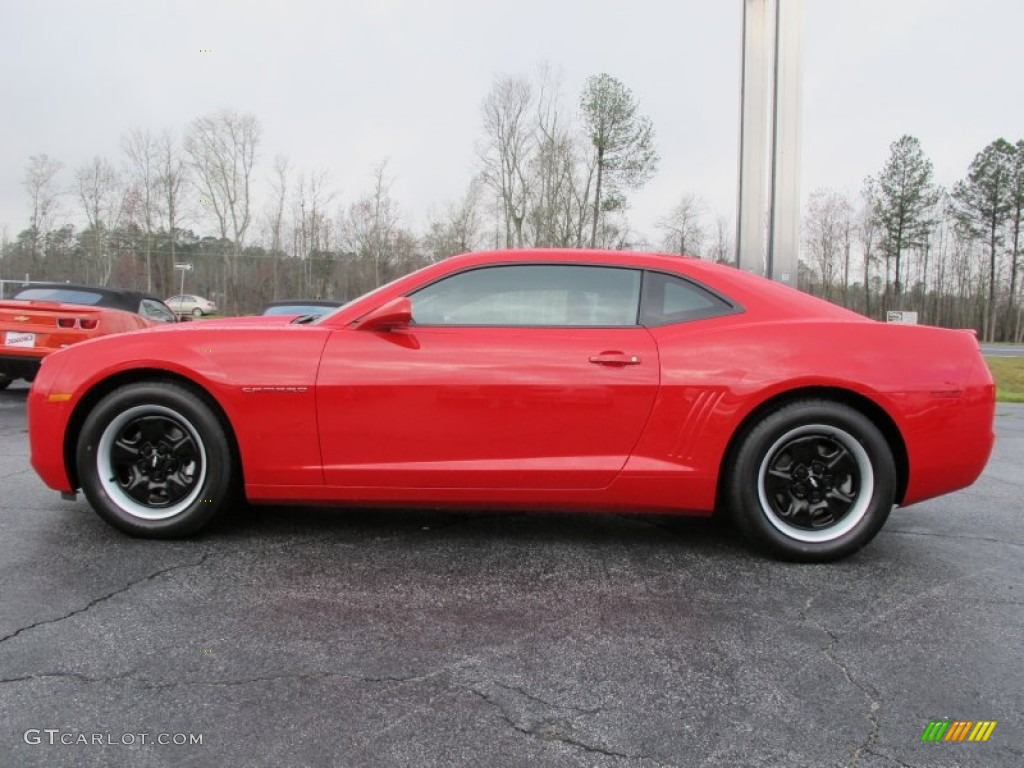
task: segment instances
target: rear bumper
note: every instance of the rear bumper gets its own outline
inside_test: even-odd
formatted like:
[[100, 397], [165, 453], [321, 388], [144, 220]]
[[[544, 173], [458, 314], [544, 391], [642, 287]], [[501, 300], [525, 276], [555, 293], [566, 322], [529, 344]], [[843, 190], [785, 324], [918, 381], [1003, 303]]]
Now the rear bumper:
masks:
[[903, 430], [908, 455], [909, 482], [901, 504], [905, 506], [970, 486], [979, 478], [987, 463], [994, 445], [995, 386], [984, 360], [980, 356], [960, 397], [945, 396], [941, 393], [917, 394], [905, 413], [911, 413]]
[[4, 353], [0, 354], [0, 375], [6, 376], [12, 379], [23, 379], [30, 380], [34, 379], [39, 370], [41, 360], [49, 351], [38, 350], [31, 354], [14, 354]]

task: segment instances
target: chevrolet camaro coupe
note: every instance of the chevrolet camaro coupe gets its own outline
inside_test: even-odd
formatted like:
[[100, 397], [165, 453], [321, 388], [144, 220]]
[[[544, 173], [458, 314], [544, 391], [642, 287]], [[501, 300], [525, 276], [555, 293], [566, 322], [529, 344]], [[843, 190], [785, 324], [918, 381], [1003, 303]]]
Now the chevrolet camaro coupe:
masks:
[[401, 278], [320, 317], [248, 317], [157, 328], [79, 343], [46, 358], [30, 392], [28, 407], [32, 465], [47, 485], [72, 499], [80, 488], [100, 517], [136, 537], [174, 537], [195, 533], [232, 504], [301, 504], [575, 510], [731, 515], [745, 538], [778, 557], [827, 562], [856, 552], [879, 532], [891, 510], [966, 487], [980, 476], [993, 446], [994, 386], [973, 332], [883, 324], [759, 277], [695, 259], [603, 251], [527, 250], [458, 255]]

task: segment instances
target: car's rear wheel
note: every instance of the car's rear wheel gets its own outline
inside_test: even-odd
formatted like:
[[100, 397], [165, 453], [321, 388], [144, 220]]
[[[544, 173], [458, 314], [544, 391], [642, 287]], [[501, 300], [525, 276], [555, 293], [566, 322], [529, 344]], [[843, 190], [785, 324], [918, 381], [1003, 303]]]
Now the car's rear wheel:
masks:
[[192, 316], [198, 318], [203, 316], [203, 311], [200, 307], [195, 307], [192, 311]]
[[779, 557], [810, 562], [825, 562], [848, 556], [868, 543], [883, 526], [896, 499], [897, 475], [891, 449], [878, 427], [862, 413], [846, 405], [830, 401], [810, 400], [791, 403], [769, 414], [744, 435], [735, 453], [724, 494], [736, 524], [749, 541]]
[[164, 538], [188, 535], [208, 524], [231, 500], [233, 488], [233, 455], [223, 426], [208, 405], [194, 393], [178, 385], [164, 382], [143, 382], [120, 387], [103, 398], [86, 417], [77, 446], [77, 467], [82, 489], [95, 510], [110, 524], [134, 536]]

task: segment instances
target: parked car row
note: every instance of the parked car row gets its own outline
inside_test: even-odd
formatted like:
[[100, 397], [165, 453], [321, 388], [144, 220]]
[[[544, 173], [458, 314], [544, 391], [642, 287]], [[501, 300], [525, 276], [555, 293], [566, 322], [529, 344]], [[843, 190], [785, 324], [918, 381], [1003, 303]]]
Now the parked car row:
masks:
[[[341, 306], [341, 302], [332, 300], [312, 299], [300, 299], [276, 300], [264, 305], [259, 315], [307, 315], [320, 316], [328, 313]], [[217, 313], [219, 309], [214, 302], [202, 297], [192, 294], [180, 294], [166, 299], [166, 304], [179, 316], [190, 316], [194, 318], [198, 318]]]

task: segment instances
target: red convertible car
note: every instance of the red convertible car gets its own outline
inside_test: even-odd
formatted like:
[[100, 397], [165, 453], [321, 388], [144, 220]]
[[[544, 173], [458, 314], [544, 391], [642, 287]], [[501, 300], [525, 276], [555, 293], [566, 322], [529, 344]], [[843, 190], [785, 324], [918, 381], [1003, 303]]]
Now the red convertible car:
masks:
[[114, 288], [85, 286], [62, 283], [37, 283], [23, 286], [8, 300], [0, 302], [0, 389], [5, 389], [13, 381], [21, 377], [31, 382], [37, 372], [42, 358], [54, 351], [82, 341], [100, 336], [149, 327], [159, 323], [173, 323], [177, 318], [165, 304], [150, 294]]
[[76, 345], [47, 357], [28, 397], [32, 465], [46, 484], [72, 498], [79, 487], [102, 518], [133, 536], [170, 537], [194, 533], [232, 503], [339, 504], [674, 512], [701, 515], [727, 510], [746, 537], [779, 557], [822, 562], [853, 553], [877, 535], [894, 505], [907, 505], [968, 486], [980, 476], [993, 446], [994, 385], [972, 332], [881, 324], [754, 275], [693, 259], [601, 251], [529, 250], [456, 256], [394, 281], [319, 318], [244, 318], [156, 328]]

